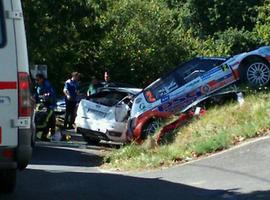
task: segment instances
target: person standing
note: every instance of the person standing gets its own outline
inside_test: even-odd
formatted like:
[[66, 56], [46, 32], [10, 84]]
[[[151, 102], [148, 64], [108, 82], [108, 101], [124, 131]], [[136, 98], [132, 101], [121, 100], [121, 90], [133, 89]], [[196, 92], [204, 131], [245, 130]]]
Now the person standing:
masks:
[[89, 87], [87, 91], [87, 96], [89, 96], [97, 93], [98, 92], [98, 88], [101, 88], [102, 87], [102, 83], [101, 85], [98, 80], [94, 75], [91, 80], [91, 84], [90, 82]]
[[109, 72], [107, 71], [104, 72], [104, 77], [105, 85], [108, 85], [110, 81], [110, 79]]
[[66, 110], [64, 122], [64, 129], [69, 129], [73, 128], [73, 124], [75, 120], [75, 115], [77, 100], [78, 91], [79, 87], [79, 83], [78, 82], [80, 77], [80, 73], [76, 72], [72, 72], [71, 77], [71, 78], [66, 81], [65, 84], [63, 91], [65, 96]]
[[[44, 105], [47, 109], [47, 115], [46, 120], [41, 124], [45, 124], [52, 137], [55, 133], [56, 121], [54, 110], [56, 103], [56, 96], [55, 91], [51, 84], [49, 80], [47, 80], [43, 74], [37, 74], [36, 76], [36, 80], [35, 97], [36, 103], [38, 104], [43, 102]], [[47, 131], [44, 131], [41, 136], [42, 141], [43, 140], [49, 140]], [[39, 125], [36, 125], [37, 129], [39, 128]]]

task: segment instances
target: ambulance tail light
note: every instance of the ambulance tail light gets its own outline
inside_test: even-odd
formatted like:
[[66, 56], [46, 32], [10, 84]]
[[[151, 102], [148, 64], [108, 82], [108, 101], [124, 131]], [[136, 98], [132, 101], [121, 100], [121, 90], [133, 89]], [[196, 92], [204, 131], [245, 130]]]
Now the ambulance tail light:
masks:
[[19, 117], [27, 117], [31, 116], [32, 112], [31, 98], [30, 87], [30, 78], [27, 72], [19, 72], [18, 75], [18, 86], [19, 104]]

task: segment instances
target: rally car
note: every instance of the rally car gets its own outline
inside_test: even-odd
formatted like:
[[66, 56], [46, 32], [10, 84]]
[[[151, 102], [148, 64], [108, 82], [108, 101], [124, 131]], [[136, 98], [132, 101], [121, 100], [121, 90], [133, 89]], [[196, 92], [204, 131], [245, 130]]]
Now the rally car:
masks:
[[153, 133], [157, 127], [160, 119], [165, 118], [173, 114], [183, 112], [203, 101], [209, 97], [236, 82], [242, 82], [247, 84], [251, 87], [259, 87], [268, 85], [270, 81], [270, 46], [265, 46], [250, 52], [243, 53], [229, 58], [211, 57], [198, 57], [179, 66], [171, 72], [155, 81], [147, 87], [139, 94], [135, 97], [132, 107], [128, 127], [128, 134], [131, 135], [134, 140], [140, 140], [145, 139], [148, 135]]
[[118, 142], [125, 142], [128, 140], [126, 135], [127, 129], [127, 121], [129, 116], [131, 104], [132, 100], [136, 94], [140, 92], [142, 89], [135, 88], [113, 87], [104, 87], [99, 90], [96, 94], [90, 96], [86, 99], [82, 99], [79, 104], [75, 121], [76, 128], [77, 132], [81, 134], [88, 143], [96, 145], [102, 140]]

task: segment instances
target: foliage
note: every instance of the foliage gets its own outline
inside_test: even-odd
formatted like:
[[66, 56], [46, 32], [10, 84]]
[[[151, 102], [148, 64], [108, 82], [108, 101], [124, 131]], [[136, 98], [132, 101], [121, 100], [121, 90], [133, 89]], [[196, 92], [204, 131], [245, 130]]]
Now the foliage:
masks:
[[258, 10], [259, 12], [255, 28], [255, 32], [258, 37], [259, 38], [261, 39], [261, 43], [264, 44], [270, 44], [270, 33], [269, 35], [270, 29], [270, 1], [268, 0], [266, 0], [264, 5], [260, 7], [258, 7]]
[[109, 68], [115, 79], [122, 80], [124, 74], [129, 81], [135, 82], [143, 78], [142, 82], [144, 85], [152, 81], [168, 68], [174, 66], [182, 60], [186, 54], [185, 47], [181, 46], [176, 39], [174, 28], [176, 26], [174, 16], [173, 10], [168, 9], [165, 4], [160, 1], [123, 0], [114, 3], [111, 9], [106, 13], [106, 22], [108, 27], [111, 27], [104, 38], [101, 41], [101, 54], [104, 61], [104, 65]]
[[225, 31], [215, 33], [213, 37], [209, 37], [198, 44], [199, 45], [198, 50], [199, 54], [208, 56], [221, 55], [233, 55], [252, 50], [258, 47], [259, 39], [251, 32], [243, 30], [244, 29], [239, 30], [231, 28], [230, 28]]
[[143, 87], [179, 63], [198, 55], [213, 55], [220, 56], [247, 51], [261, 45], [269, 44], [269, 9], [269, 0], [256, 1], [250, 0], [243, 1], [225, 0], [211, 0], [207, 1], [201, 0], [115, 0], [111, 1], [99, 0], [53, 0], [49, 1], [33, 0], [24, 0], [24, 5], [30, 60], [31, 64], [47, 64], [49, 68], [49, 77], [57, 87], [62, 87], [61, 83], [65, 80], [70, 72], [76, 70], [84, 74], [83, 81], [89, 80], [94, 75], [101, 79], [105, 69], [109, 70], [113, 80], [132, 83], [138, 86]]
[[24, 6], [28, 43], [30, 62], [37, 64], [47, 64], [49, 68], [49, 77], [54, 81], [55, 85], [59, 85], [59, 80], [64, 81], [72, 71], [77, 70], [89, 73], [93, 75], [98, 70], [93, 67], [97, 61], [97, 52], [100, 34], [102, 34], [101, 24], [98, 19], [100, 15], [106, 8], [106, 4], [100, 0], [93, 1], [87, 0], [52, 0], [48, 1], [34, 0], [24, 0]]
[[179, 11], [180, 19], [182, 22], [182, 24], [186, 30], [192, 28], [195, 34], [199, 35], [200, 37], [204, 37], [209, 35], [213, 35], [214, 33], [227, 30], [228, 28], [239, 29], [243, 28], [250, 31], [254, 26], [254, 19], [257, 13], [256, 14], [255, 6], [262, 4], [256, 1], [250, 0], [243, 1], [227, 0], [207, 0], [209, 1], [201, 0], [186, 0], [183, 5], [183, 1], [179, 1], [180, 6]]

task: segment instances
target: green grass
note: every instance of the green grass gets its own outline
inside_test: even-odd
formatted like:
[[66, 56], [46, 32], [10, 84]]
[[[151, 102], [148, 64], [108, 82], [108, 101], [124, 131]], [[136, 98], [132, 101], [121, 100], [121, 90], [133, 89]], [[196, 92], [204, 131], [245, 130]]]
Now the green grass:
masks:
[[132, 170], [149, 169], [174, 165], [175, 163], [184, 162], [191, 159], [195, 159], [200, 156], [226, 149], [246, 139], [262, 135], [269, 132], [270, 124], [270, 93], [266, 92], [252, 93], [245, 97], [245, 102], [241, 107], [235, 100], [222, 106], [215, 106], [207, 110], [206, 114], [199, 119], [194, 120], [190, 123], [178, 129], [175, 139], [173, 143], [161, 146], [155, 145], [153, 138], [148, 140], [142, 145], [131, 144], [120, 149], [112, 152], [104, 158], [105, 163], [104, 168], [123, 170]]

